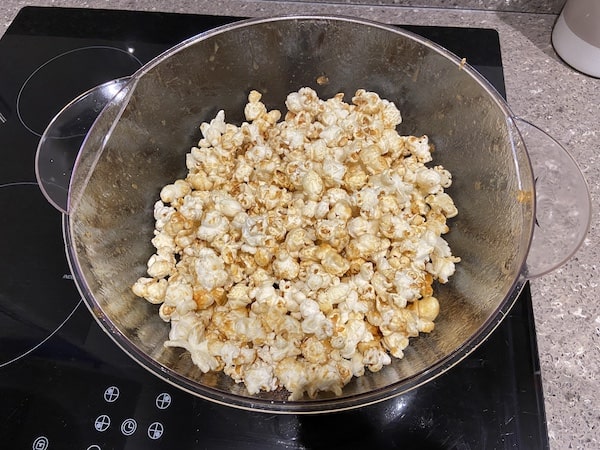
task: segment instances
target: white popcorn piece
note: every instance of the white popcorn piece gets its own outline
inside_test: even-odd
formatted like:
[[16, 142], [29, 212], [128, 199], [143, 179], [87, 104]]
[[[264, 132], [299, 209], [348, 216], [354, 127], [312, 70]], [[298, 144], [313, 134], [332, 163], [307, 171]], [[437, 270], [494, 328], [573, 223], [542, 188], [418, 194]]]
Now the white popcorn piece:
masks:
[[302, 185], [303, 191], [309, 200], [318, 201], [322, 195], [324, 190], [324, 185], [323, 181], [319, 175], [313, 170], [309, 170], [308, 172], [304, 174]]
[[376, 372], [380, 371], [383, 367], [391, 363], [391, 358], [386, 352], [379, 348], [373, 347], [369, 347], [364, 351], [363, 356], [362, 364], [368, 367], [371, 372]]
[[229, 227], [229, 222], [225, 216], [221, 212], [216, 209], [209, 211], [204, 214], [200, 225], [197, 229], [196, 234], [197, 238], [203, 241], [210, 242], [227, 231]]
[[447, 220], [459, 212], [446, 191], [452, 184], [452, 175], [441, 166], [427, 167], [432, 149], [427, 136], [400, 136], [395, 128], [403, 119], [395, 104], [361, 88], [347, 104], [342, 93], [324, 101], [309, 87], [287, 95], [284, 121], [279, 110], [268, 111], [258, 90], [249, 92], [242, 125], [226, 123], [224, 110], [200, 126], [203, 137], [186, 156], [187, 176], [163, 187], [154, 208], [155, 231], [152, 243], [156, 250], [147, 263], [147, 276], [139, 278], [132, 287], [133, 293], [158, 306], [158, 314], [171, 328], [166, 346], [185, 348], [201, 372], [222, 371], [252, 394], [286, 388], [290, 401], [315, 396], [323, 390], [339, 395], [351, 378], [381, 370], [396, 358], [402, 358], [411, 338], [433, 331], [441, 308], [433, 293], [433, 281], [447, 282], [460, 258], [454, 256], [442, 235], [449, 231]]
[[205, 290], [209, 291], [217, 287], [224, 286], [230, 276], [225, 269], [225, 265], [222, 259], [217, 255], [215, 251], [209, 248], [202, 248], [199, 253], [194, 264], [195, 276], [200, 286]]
[[161, 190], [160, 194], [161, 200], [165, 203], [172, 203], [176, 200], [184, 197], [191, 192], [191, 187], [186, 181], [182, 180], [176, 180], [175, 183], [167, 185]]
[[221, 135], [225, 132], [226, 127], [225, 118], [225, 114], [223, 110], [220, 110], [215, 117], [210, 123], [205, 123], [201, 124], [200, 129], [205, 139], [208, 144], [214, 147], [219, 145], [221, 139]]
[[300, 266], [295, 257], [294, 259], [287, 251], [281, 250], [276, 253], [275, 259], [273, 262], [273, 268], [274, 276], [280, 279], [285, 279], [290, 280], [295, 279], [298, 275], [300, 270]]
[[166, 288], [164, 298], [164, 302], [166, 305], [175, 307], [178, 314], [183, 315], [195, 310], [197, 306], [194, 300], [192, 286], [184, 280], [178, 280], [180, 281], [169, 282]]
[[176, 211], [173, 207], [165, 205], [160, 199], [154, 205], [154, 213], [153, 213], [155, 221], [155, 229], [159, 231], [163, 229], [165, 225], [170, 219], [172, 215]]
[[133, 286], [132, 289], [135, 295], [146, 298], [144, 299], [153, 304], [160, 304], [164, 302], [165, 295], [168, 283], [164, 278], [154, 278], [140, 277]]
[[406, 139], [405, 143], [411, 154], [415, 156], [418, 161], [423, 163], [430, 162], [432, 159], [430, 148], [427, 136], [415, 137], [416, 136], [411, 136]]
[[247, 389], [250, 394], [255, 394], [261, 391], [270, 391], [275, 390], [277, 386], [277, 382], [273, 375], [273, 368], [270, 364], [257, 360], [247, 368], [245, 372], [244, 382]]
[[165, 254], [161, 254], [160, 252], [151, 256], [147, 264], [147, 272], [151, 277], [160, 279], [168, 276], [174, 271], [175, 267], [175, 259], [173, 255]]

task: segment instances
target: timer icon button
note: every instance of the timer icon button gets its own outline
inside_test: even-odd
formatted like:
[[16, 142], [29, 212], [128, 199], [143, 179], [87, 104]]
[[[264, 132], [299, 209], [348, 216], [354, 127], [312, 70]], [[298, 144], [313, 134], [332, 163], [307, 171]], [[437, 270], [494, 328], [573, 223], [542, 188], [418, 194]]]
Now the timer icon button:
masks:
[[137, 423], [134, 419], [130, 418], [125, 420], [124, 420], [122, 424], [121, 425], [121, 431], [123, 435], [128, 436], [132, 435], [135, 432], [137, 428]]

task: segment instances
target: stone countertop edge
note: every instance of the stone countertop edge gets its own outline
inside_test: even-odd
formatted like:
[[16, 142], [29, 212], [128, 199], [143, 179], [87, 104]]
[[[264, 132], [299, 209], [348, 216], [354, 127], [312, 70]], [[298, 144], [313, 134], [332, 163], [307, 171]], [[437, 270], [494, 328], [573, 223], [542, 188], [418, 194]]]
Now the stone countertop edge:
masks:
[[169, 3], [153, 0], [132, 1], [128, 0], [82, 1], [56, 0], [21, 1], [4, 0], [0, 8], [0, 37], [23, 6], [81, 7], [175, 12], [250, 17], [292, 14], [337, 14], [360, 17], [387, 23], [492, 28], [499, 32], [501, 43], [508, 102], [515, 115], [533, 123], [548, 133], [567, 148], [579, 165], [589, 184], [593, 208], [591, 229], [580, 251], [562, 267], [549, 274], [532, 281], [532, 294], [545, 401], [550, 448], [554, 450], [567, 449], [600, 449], [600, 314], [599, 245], [600, 231], [597, 226], [600, 197], [600, 158], [595, 154], [600, 148], [600, 80], [578, 73], [562, 62], [551, 46], [551, 31], [557, 16], [553, 14], [521, 13], [444, 8], [449, 1], [439, 0], [437, 8], [374, 6], [343, 3], [256, 1], [238, 1], [218, 2], [198, 0], [181, 0]]

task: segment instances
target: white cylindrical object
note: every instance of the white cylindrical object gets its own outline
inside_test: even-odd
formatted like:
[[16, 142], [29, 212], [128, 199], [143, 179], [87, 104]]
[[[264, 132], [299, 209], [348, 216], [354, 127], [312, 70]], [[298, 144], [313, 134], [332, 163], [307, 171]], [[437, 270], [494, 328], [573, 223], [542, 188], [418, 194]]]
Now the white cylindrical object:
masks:
[[565, 5], [554, 27], [552, 35], [552, 43], [557, 53], [565, 62], [583, 73], [596, 77], [600, 77], [600, 0], [568, 0]]

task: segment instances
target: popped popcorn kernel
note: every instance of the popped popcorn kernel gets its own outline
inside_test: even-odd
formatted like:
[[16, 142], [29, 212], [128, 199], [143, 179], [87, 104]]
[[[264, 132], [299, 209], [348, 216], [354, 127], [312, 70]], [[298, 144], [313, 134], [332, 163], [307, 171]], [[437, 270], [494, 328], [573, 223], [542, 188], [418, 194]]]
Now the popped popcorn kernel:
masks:
[[452, 183], [452, 175], [441, 166], [430, 167], [432, 147], [427, 136], [400, 136], [395, 128], [403, 120], [395, 104], [361, 88], [347, 104], [342, 93], [323, 101], [307, 86], [286, 96], [287, 113], [267, 109], [259, 91], [250, 91], [243, 113], [246, 121], [238, 126], [226, 122], [224, 110], [200, 126], [203, 138], [186, 155], [187, 176], [163, 187], [154, 208], [155, 231], [152, 243], [156, 251], [147, 262], [147, 276], [140, 277], [132, 287], [133, 293], [158, 306], [159, 317], [171, 326], [166, 346], [185, 348], [201, 372], [222, 371], [250, 393], [287, 389], [290, 401], [315, 396], [323, 390], [340, 395], [344, 386], [354, 377], [381, 370], [396, 358], [402, 358], [411, 338], [433, 331], [441, 308], [433, 290], [433, 282], [447, 283], [459, 261], [441, 235], [450, 231], [446, 220], [459, 214], [453, 200], [445, 191]]

